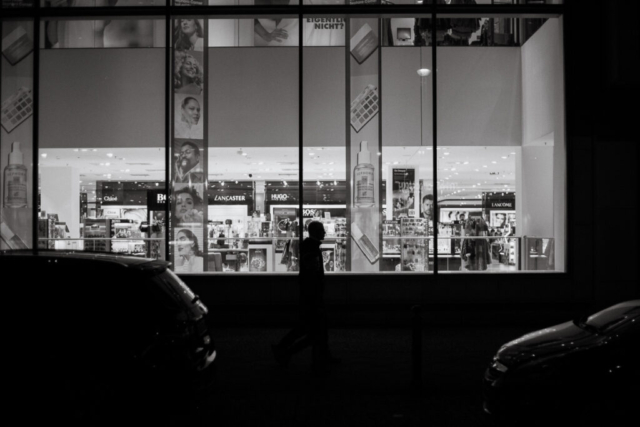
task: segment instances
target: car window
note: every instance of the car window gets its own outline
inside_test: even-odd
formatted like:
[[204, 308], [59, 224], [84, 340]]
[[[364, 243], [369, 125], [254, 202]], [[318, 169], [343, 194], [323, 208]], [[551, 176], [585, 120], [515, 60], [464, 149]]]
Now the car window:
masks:
[[615, 305], [599, 312], [587, 318], [586, 323], [591, 326], [595, 327], [598, 331], [605, 332], [614, 329], [621, 328], [627, 325], [640, 321], [640, 300], [636, 300]]
[[196, 297], [194, 293], [170, 270], [166, 270], [162, 273], [153, 277], [153, 281], [160, 285], [161, 289], [177, 303], [181, 305], [190, 306]]

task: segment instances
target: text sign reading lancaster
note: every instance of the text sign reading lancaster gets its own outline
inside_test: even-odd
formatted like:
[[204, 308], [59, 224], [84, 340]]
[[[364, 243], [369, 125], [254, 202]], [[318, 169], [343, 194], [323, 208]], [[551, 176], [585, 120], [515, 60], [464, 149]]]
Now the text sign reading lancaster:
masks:
[[214, 201], [219, 202], [244, 202], [247, 200], [246, 199], [245, 195], [215, 195], [214, 197]]
[[209, 204], [218, 205], [248, 205], [253, 203], [253, 199], [251, 193], [243, 191], [236, 191], [232, 190], [230, 191], [226, 191], [222, 193], [209, 194], [208, 197]]

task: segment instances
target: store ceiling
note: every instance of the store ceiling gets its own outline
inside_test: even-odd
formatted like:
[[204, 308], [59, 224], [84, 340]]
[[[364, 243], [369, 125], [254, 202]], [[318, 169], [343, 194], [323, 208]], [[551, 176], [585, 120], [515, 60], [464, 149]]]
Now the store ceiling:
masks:
[[[498, 191], [515, 191], [516, 156], [520, 147], [457, 147], [438, 147], [439, 199], [477, 198], [481, 192]], [[116, 148], [112, 149], [41, 149], [40, 167], [73, 167], [79, 169], [81, 190], [89, 193], [89, 201], [93, 200], [96, 181], [163, 181], [165, 174], [164, 148]], [[299, 156], [298, 149], [286, 147], [274, 147], [270, 148], [253, 147], [249, 148], [209, 148], [209, 179], [213, 181], [234, 180], [274, 180], [297, 181]], [[302, 154], [305, 180], [346, 180], [345, 149], [340, 147], [305, 147]], [[430, 147], [414, 147], [387, 147], [382, 149], [383, 176], [388, 175], [388, 168], [407, 166], [418, 167], [420, 179], [431, 180], [433, 151]], [[377, 156], [377, 152], [371, 152], [372, 161]]]

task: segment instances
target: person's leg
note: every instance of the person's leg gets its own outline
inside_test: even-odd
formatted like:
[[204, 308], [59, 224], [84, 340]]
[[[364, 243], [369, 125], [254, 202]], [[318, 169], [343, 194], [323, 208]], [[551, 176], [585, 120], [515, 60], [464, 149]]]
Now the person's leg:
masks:
[[328, 333], [326, 320], [326, 316], [324, 313], [319, 315], [314, 319], [312, 331], [313, 351], [312, 355], [313, 365], [315, 369], [325, 369], [329, 358], [328, 339]]

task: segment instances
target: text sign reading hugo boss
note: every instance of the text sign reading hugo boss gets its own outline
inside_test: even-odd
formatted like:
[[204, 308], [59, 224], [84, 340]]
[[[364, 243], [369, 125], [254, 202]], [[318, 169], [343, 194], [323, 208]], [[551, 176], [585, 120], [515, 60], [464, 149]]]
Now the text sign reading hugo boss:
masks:
[[289, 195], [285, 193], [271, 193], [270, 196], [270, 200], [273, 201], [280, 201], [284, 202], [288, 200], [289, 199]]

